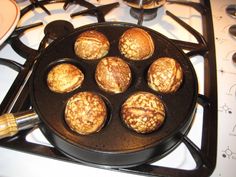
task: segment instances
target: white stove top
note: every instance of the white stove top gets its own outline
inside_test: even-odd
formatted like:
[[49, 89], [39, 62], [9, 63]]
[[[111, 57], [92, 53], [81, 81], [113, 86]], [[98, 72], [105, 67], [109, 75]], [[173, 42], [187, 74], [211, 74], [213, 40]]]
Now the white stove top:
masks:
[[221, 177], [235, 176], [236, 172], [235, 165], [236, 167], [236, 64], [232, 62], [232, 57], [236, 50], [236, 39], [230, 36], [228, 30], [230, 26], [236, 24], [236, 19], [228, 15], [225, 10], [228, 5], [232, 4], [236, 5], [236, 1], [230, 0], [226, 0], [222, 1], [212, 1], [212, 9], [215, 33], [215, 39], [217, 62], [218, 91], [218, 145], [217, 166], [213, 176], [223, 176]]
[[[228, 31], [229, 26], [235, 23], [234, 19], [225, 14], [225, 9], [228, 4], [233, 3], [233, 0], [230, 1], [212, 2], [213, 16], [215, 32], [216, 45], [218, 85], [218, 146], [217, 165], [212, 177], [233, 177], [236, 172], [235, 166], [236, 164], [236, 145], [235, 141], [236, 135], [236, 118], [235, 114], [236, 102], [236, 65], [232, 63], [231, 56], [236, 50], [235, 46], [236, 40], [229, 36]], [[12, 177], [16, 176], [21, 177], [33, 176], [37, 177], [46, 176], [56, 176], [61, 177], [73, 175], [81, 176], [81, 174], [88, 176], [136, 176], [136, 175], [109, 170], [100, 169], [78, 164], [47, 158], [2, 148], [0, 148], [0, 176], [7, 177]], [[165, 10], [172, 12], [201, 33], [202, 33], [201, 18], [199, 13], [195, 10], [185, 6], [166, 4], [159, 9], [157, 18], [151, 21], [145, 21], [143, 25], [156, 30], [170, 38], [188, 41], [196, 42], [194, 38], [169, 17], [165, 15]], [[25, 16], [20, 22], [20, 26], [32, 23], [31, 15], [34, 15], [34, 22], [41, 21], [45, 24], [57, 19], [64, 19], [72, 22], [75, 28], [87, 24], [96, 22], [95, 17], [78, 17], [71, 19], [69, 14], [83, 8], [73, 6], [69, 8], [66, 14], [61, 10], [52, 10], [62, 8], [62, 4], [47, 5], [47, 8], [53, 12], [51, 16], [44, 15], [42, 9], [37, 9], [30, 14]], [[179, 147], [167, 156], [154, 164], [158, 165], [191, 170], [195, 167], [195, 163], [185, 146], [182, 143]], [[0, 100], [2, 100], [16, 77], [17, 73], [6, 67], [0, 65], [0, 72], [5, 74], [0, 74]], [[121, 21], [137, 23], [129, 14], [129, 8], [120, 1], [120, 7], [112, 11], [105, 17], [107, 21]], [[198, 106], [195, 120], [193, 126], [190, 131], [188, 136], [199, 148], [201, 144], [201, 138], [200, 138], [202, 126], [202, 108]], [[24, 43], [29, 44], [32, 48], [37, 49], [39, 43], [44, 35], [42, 28], [33, 29], [21, 38]], [[16, 61], [20, 63], [24, 63], [24, 59], [18, 55], [11, 49], [10, 45], [0, 46], [0, 58], [8, 58]], [[203, 93], [203, 61], [202, 57], [198, 56], [192, 59], [199, 81], [199, 92]], [[42, 134], [39, 129], [35, 129], [32, 133], [27, 136], [27, 141], [51, 146]], [[114, 2], [109, 0], [101, 0], [98, 2], [94, 0], [89, 1], [99, 5]], [[21, 8], [27, 5], [28, 1], [20, 1], [18, 3]]]

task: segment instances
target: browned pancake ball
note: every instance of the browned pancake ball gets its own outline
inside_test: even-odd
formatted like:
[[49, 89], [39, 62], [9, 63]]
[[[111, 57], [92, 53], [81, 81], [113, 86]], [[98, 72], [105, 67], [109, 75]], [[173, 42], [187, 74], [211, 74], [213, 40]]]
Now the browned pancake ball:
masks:
[[74, 50], [76, 55], [83, 59], [90, 60], [98, 59], [103, 57], [108, 53], [110, 46], [110, 44], [106, 36], [100, 32], [99, 32], [95, 30], [89, 30], [91, 31], [86, 31], [80, 34], [76, 40], [74, 46]]
[[114, 93], [119, 93], [123, 92], [129, 87], [131, 80], [131, 71], [128, 64], [124, 61], [121, 59], [117, 57], [106, 57], [99, 62], [96, 69], [95, 78], [97, 83], [103, 90]]
[[169, 93], [176, 92], [179, 88], [183, 80], [183, 72], [181, 67], [179, 63], [174, 59], [166, 57], [165, 57], [157, 59], [155, 62], [153, 62], [148, 71], [147, 77], [148, 83], [148, 84], [153, 90], [164, 93]]
[[71, 129], [72, 130], [82, 135], [87, 135], [92, 133], [97, 132], [102, 128], [106, 120], [107, 116], [107, 111], [106, 106], [104, 102], [100, 96], [94, 93], [90, 92], [80, 92], [71, 97], [68, 101], [66, 106], [65, 113], [65, 120], [67, 124]]
[[136, 28], [131, 28], [124, 32], [119, 41], [119, 49], [122, 54], [127, 58], [133, 60], [143, 60], [147, 59], [153, 55], [154, 51], [154, 45], [152, 37], [149, 34], [149, 33], [144, 30], [140, 28], [138, 28], [134, 27]]
[[76, 88], [80, 87], [84, 79], [84, 75], [81, 71], [80, 69], [73, 65], [68, 63], [63, 63], [55, 66], [49, 71], [47, 78], [47, 82], [49, 89], [55, 92], [62, 93], [66, 93], [75, 90]]
[[130, 128], [139, 133], [143, 133], [143, 134], [152, 132], [156, 130], [163, 124], [165, 117], [165, 111], [164, 106], [162, 102], [158, 97], [153, 94], [146, 92], [137, 92], [129, 97], [124, 103], [121, 110], [122, 117], [126, 125]]

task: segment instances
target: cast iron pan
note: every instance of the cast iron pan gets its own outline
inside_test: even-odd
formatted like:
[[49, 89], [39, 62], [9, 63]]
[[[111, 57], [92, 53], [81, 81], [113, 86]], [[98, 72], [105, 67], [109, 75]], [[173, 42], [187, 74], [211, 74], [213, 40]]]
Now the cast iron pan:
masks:
[[[198, 91], [198, 87], [196, 75], [192, 64], [182, 51], [166, 37], [148, 28], [132, 24], [118, 22], [95, 23], [77, 29], [70, 34], [54, 42], [42, 52], [34, 69], [31, 86], [31, 95], [33, 107], [41, 120], [40, 128], [50, 142], [65, 155], [82, 162], [97, 166], [122, 167], [129, 167], [152, 161], [161, 158], [177, 146], [181, 141], [181, 137], [189, 131], [195, 110]], [[132, 82], [128, 90], [123, 93], [117, 94], [112, 94], [101, 90], [96, 83], [94, 78], [96, 66], [100, 60], [92, 61], [87, 61], [77, 57], [74, 52], [74, 44], [76, 39], [79, 34], [88, 30], [96, 30], [101, 32], [106, 35], [110, 42], [111, 47], [107, 56], [117, 56], [125, 60], [129, 65], [132, 71]], [[139, 134], [127, 128], [122, 121], [120, 114], [121, 106], [128, 96], [137, 91], [145, 91], [156, 94], [164, 103], [166, 111], [166, 118], [162, 127], [153, 133], [145, 134]], [[99, 132], [88, 135], [80, 135], [72, 131], [66, 124], [64, 118], [64, 112], [67, 100], [73, 95], [82, 91], [91, 91], [100, 95], [105, 102], [108, 109], [108, 119], [104, 127]], [[184, 76], [184, 81], [181, 87], [177, 92], [170, 94], [161, 94], [154, 91], [148, 87], [146, 77], [148, 69], [152, 62], [159, 57], [171, 57], [177, 60], [180, 64], [183, 70]], [[143, 61], [131, 61], [120, 54], [118, 47], [118, 41], [123, 32], [132, 27], [144, 28], [153, 38], [155, 45], [155, 51], [152, 57]], [[47, 85], [47, 75], [51, 68], [60, 63], [71, 63], [79, 67], [85, 75], [85, 79], [81, 87], [69, 93], [64, 94], [51, 92]]]

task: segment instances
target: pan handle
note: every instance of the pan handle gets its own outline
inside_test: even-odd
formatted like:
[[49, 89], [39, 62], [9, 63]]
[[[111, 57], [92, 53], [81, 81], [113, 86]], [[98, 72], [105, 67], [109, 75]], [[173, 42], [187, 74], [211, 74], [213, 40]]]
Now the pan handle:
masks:
[[8, 113], [1, 116], [0, 117], [0, 139], [13, 136], [19, 132], [20, 130], [24, 130], [33, 127], [40, 122], [38, 115], [32, 110], [28, 110], [24, 112], [14, 113]]

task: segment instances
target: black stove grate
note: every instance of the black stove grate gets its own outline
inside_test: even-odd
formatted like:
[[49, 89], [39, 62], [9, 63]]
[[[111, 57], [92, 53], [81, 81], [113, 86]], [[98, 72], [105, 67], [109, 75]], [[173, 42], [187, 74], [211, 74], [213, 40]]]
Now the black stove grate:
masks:
[[[194, 43], [183, 41], [173, 40], [179, 47], [189, 51], [185, 54], [191, 59], [192, 56], [199, 55], [204, 56], [204, 95], [198, 95], [198, 102], [203, 108], [203, 118], [202, 141], [200, 149], [186, 136], [183, 136], [182, 141], [189, 150], [196, 163], [196, 168], [192, 170], [188, 170], [157, 166], [150, 164], [145, 164], [130, 168], [126, 168], [112, 169], [115, 170], [148, 176], [171, 176], [175, 177], [179, 176], [184, 177], [194, 176], [192, 177], [209, 176], [213, 172], [216, 164], [217, 140], [217, 89], [216, 66], [216, 61], [214, 39], [212, 16], [209, 0], [203, 0], [199, 3], [178, 1], [173, 1], [169, 0], [168, 2], [191, 6], [200, 12], [202, 16], [203, 30], [203, 36], [175, 16], [170, 12], [165, 12], [193, 35], [194, 35], [198, 42], [199, 43]], [[15, 51], [26, 58], [26, 61], [24, 65], [17, 64], [10, 60], [0, 60], [0, 64], [8, 65], [10, 67], [20, 72], [2, 103], [0, 107], [0, 113], [2, 114], [8, 112], [16, 112], [29, 109], [30, 105], [28, 82], [25, 81], [25, 78], [29, 73], [32, 68], [35, 58], [39, 51], [30, 48], [26, 46], [19, 40], [18, 35], [20, 35], [20, 31], [15, 31], [15, 32], [10, 40], [12, 46]], [[62, 160], [79, 163], [61, 154], [56, 148], [32, 143], [26, 141], [26, 136], [32, 130], [24, 130], [13, 137], [0, 140], [0, 146], [16, 150]], [[36, 1], [21, 11], [21, 16], [22, 16], [35, 7], [45, 8], [44, 5], [48, 3], [64, 3], [65, 10], [71, 3], [77, 3], [88, 8], [87, 10], [73, 14], [72, 16], [80, 15], [86, 13], [94, 15], [98, 17], [98, 22], [102, 22], [105, 20], [104, 15], [112, 8], [116, 7], [118, 4], [106, 7], [97, 7], [85, 1], [75, 0], [59, 0], [55, 1]], [[20, 88], [22, 89], [16, 100], [14, 100], [17, 93]], [[25, 82], [24, 86], [22, 88], [21, 85]], [[139, 22], [143, 20], [140, 18]], [[23, 31], [28, 28], [27, 26]], [[41, 24], [35, 24], [36, 26]]]

